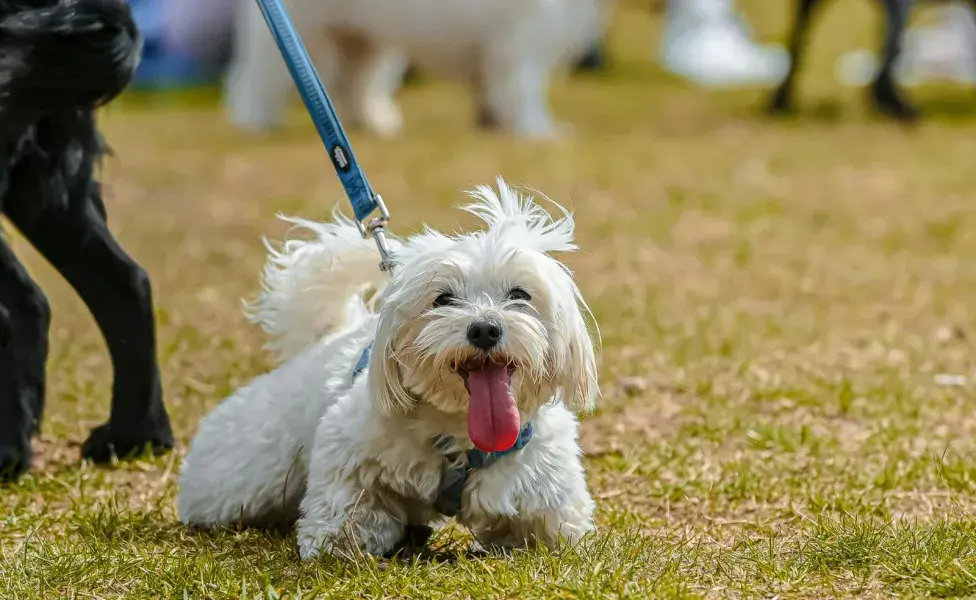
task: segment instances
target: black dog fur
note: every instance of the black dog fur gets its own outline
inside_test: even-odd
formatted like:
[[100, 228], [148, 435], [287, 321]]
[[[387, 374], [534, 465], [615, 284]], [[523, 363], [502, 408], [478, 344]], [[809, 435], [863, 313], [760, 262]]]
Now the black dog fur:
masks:
[[[152, 295], [148, 276], [122, 249], [108, 229], [105, 209], [95, 171], [99, 158], [107, 150], [95, 126], [94, 108], [113, 99], [129, 83], [141, 53], [141, 39], [126, 0], [0, 0], [0, 193], [0, 211], [69, 282], [89, 307], [109, 347], [114, 373], [110, 421], [94, 430], [82, 447], [82, 455], [100, 463], [150, 448], [159, 453], [174, 446], [170, 425], [163, 403], [156, 351]], [[43, 412], [50, 308], [45, 296], [13, 254], [9, 244], [0, 235], [0, 478], [13, 479], [27, 470], [30, 459], [30, 438], [38, 431]]]
[[[918, 119], [920, 112], [898, 88], [894, 78], [894, 67], [901, 50], [901, 44], [911, 10], [916, 0], [877, 0], [883, 9], [885, 20], [884, 40], [881, 65], [870, 87], [871, 98], [876, 108], [881, 114], [903, 122], [911, 122]], [[814, 11], [823, 4], [823, 0], [797, 0], [795, 20], [789, 43], [791, 62], [789, 73], [772, 97], [768, 108], [775, 114], [787, 114], [794, 112], [794, 87], [796, 75], [801, 68], [809, 30]], [[970, 0], [975, 8], [976, 0]]]

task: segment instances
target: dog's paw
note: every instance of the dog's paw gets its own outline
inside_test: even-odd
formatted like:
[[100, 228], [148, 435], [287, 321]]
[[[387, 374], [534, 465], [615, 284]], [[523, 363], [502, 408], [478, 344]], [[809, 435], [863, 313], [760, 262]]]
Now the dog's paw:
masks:
[[299, 554], [302, 560], [315, 560], [321, 555], [323, 548], [326, 544], [326, 536], [317, 534], [309, 528], [299, 526], [297, 537]]
[[297, 530], [298, 549], [301, 559], [308, 561], [315, 560], [321, 557], [331, 556], [344, 560], [353, 560], [364, 554], [369, 554], [368, 548], [363, 548], [350, 529], [346, 528], [345, 532], [336, 532], [327, 528], [317, 527], [309, 525], [302, 525], [300, 520]]
[[536, 142], [542, 142], [557, 141], [572, 137], [574, 130], [574, 126], [570, 124], [561, 122], [557, 123], [545, 122], [541, 123], [533, 123], [517, 127], [512, 131], [520, 137], [525, 140]]
[[174, 441], [168, 422], [163, 425], [156, 426], [154, 430], [145, 432], [131, 431], [115, 431], [110, 424], [106, 423], [94, 429], [82, 447], [82, 457], [99, 464], [109, 463], [114, 459], [121, 459], [128, 458], [148, 450], [154, 455], [160, 455], [174, 448]]
[[26, 473], [29, 467], [31, 455], [30, 445], [28, 440], [24, 439], [14, 442], [0, 443], [0, 482], [9, 482], [17, 480], [20, 476]]
[[385, 512], [364, 512], [356, 516], [360, 520], [347, 520], [344, 524], [337, 526], [333, 523], [325, 525], [306, 516], [299, 520], [297, 527], [297, 536], [300, 556], [304, 560], [311, 560], [326, 555], [348, 560], [353, 560], [363, 555], [384, 556], [391, 552], [404, 538], [405, 526]]
[[917, 122], [921, 117], [921, 111], [909, 103], [897, 97], [893, 96], [885, 99], [875, 98], [876, 107], [881, 115], [894, 119], [903, 123], [910, 124]]

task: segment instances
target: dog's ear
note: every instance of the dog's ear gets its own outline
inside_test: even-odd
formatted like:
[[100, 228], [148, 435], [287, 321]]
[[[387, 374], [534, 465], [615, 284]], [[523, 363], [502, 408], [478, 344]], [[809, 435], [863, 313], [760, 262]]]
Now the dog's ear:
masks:
[[583, 313], [586, 306], [574, 285], [570, 284], [573, 292], [566, 294], [556, 300], [561, 304], [558, 320], [551, 333], [555, 382], [561, 389], [561, 400], [570, 409], [579, 412], [588, 412], [594, 408], [596, 400], [599, 395], [598, 372], [593, 340]]
[[413, 400], [404, 388], [401, 382], [400, 366], [393, 345], [395, 340], [396, 328], [394, 309], [388, 305], [381, 308], [375, 341], [369, 362], [368, 381], [369, 395], [385, 414], [390, 415], [408, 411], [413, 405]]

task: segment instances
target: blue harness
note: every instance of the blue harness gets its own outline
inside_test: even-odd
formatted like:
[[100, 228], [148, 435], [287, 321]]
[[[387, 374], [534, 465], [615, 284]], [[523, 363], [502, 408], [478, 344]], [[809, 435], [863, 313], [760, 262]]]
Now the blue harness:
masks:
[[[501, 458], [524, 448], [533, 437], [534, 429], [530, 420], [521, 429], [514, 445], [507, 450], [495, 452], [485, 452], [476, 448], [461, 452], [449, 452], [455, 443], [452, 436], [438, 436], [433, 439], [434, 447], [443, 454], [445, 459], [438, 495], [433, 504], [435, 510], [446, 516], [452, 517], [460, 513], [462, 505], [462, 493], [470, 475], [474, 470], [488, 468]], [[353, 370], [352, 379], [355, 380], [368, 366], [373, 343], [370, 343], [363, 351]], [[466, 457], [466, 461], [461, 460], [462, 454]]]
[[475, 448], [463, 452], [467, 459], [467, 465], [460, 460], [462, 452], [446, 452], [453, 444], [453, 438], [449, 436], [437, 436], [434, 440], [434, 446], [444, 454], [446, 460], [442, 472], [442, 477], [438, 495], [433, 504], [435, 510], [447, 516], [456, 516], [462, 509], [462, 493], [469, 476], [474, 470], [488, 468], [501, 458], [518, 451], [525, 447], [533, 437], [534, 430], [531, 421], [523, 426], [514, 445], [507, 450], [496, 452], [485, 452]]

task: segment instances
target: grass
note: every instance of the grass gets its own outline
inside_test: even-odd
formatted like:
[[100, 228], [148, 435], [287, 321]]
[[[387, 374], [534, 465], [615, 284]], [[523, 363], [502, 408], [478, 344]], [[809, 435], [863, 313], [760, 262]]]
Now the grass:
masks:
[[[540, 188], [577, 212], [581, 252], [568, 258], [603, 330], [601, 408], [583, 422], [582, 438], [593, 493], [598, 499], [600, 532], [580, 548], [496, 556], [471, 555], [463, 532], [449, 529], [426, 554], [402, 560], [300, 563], [293, 535], [248, 530], [195, 534], [176, 523], [174, 504], [180, 453], [99, 468], [77, 462], [79, 443], [107, 415], [111, 366], [92, 320], [64, 282], [19, 239], [14, 242], [55, 305], [47, 417], [32, 475], [0, 491], [0, 596], [15, 598], [240, 598], [381, 597], [483, 598], [976, 596], [976, 408], [973, 359], [976, 268], [974, 141], [971, 90], [931, 88], [911, 91], [929, 117], [912, 131], [879, 121], [864, 110], [860, 92], [833, 84], [832, 61], [843, 51], [875, 44], [871, 4], [840, 5], [826, 12], [814, 38], [813, 59], [802, 88], [803, 115], [778, 123], [757, 115], [760, 92], [707, 93], [674, 81], [652, 64], [659, 23], [635, 4], [623, 4], [613, 28], [613, 71], [559, 83], [552, 94], [557, 114], [576, 125], [576, 136], [559, 144], [536, 144], [473, 131], [471, 105], [461, 88], [433, 81], [403, 92], [408, 131], [394, 143], [354, 134], [356, 148], [375, 186], [388, 200], [398, 232], [471, 223], [452, 209], [464, 189], [500, 174]], [[121, 102], [104, 114], [105, 131], [119, 154], [107, 164], [110, 218], [118, 237], [153, 276], [167, 402], [183, 448], [200, 417], [231, 390], [269, 366], [259, 333], [243, 321], [240, 298], [254, 293], [264, 253], [259, 236], [282, 234], [276, 211], [323, 219], [342, 195], [318, 142], [297, 106], [289, 130], [263, 139], [230, 131], [213, 103], [163, 100]], [[789, 3], [744, 2], [761, 36], [783, 38]]]

